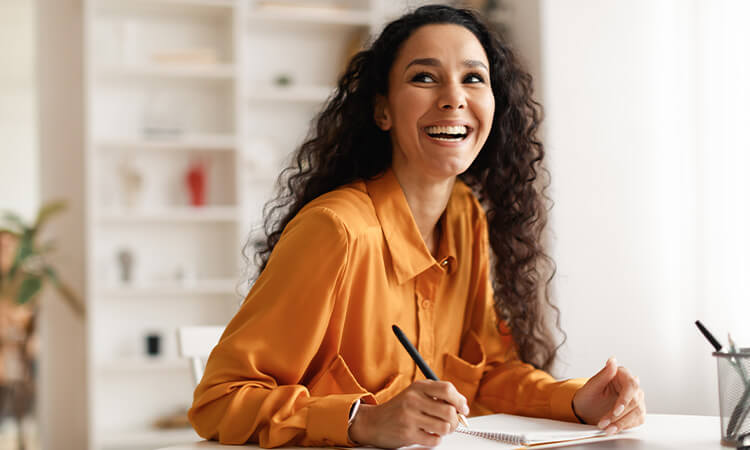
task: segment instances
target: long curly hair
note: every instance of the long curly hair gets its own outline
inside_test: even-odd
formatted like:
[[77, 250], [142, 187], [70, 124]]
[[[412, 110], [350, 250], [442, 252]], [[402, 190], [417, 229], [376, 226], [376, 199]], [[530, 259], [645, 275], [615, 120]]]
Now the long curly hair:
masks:
[[[294, 154], [291, 164], [282, 171], [277, 183], [277, 196], [266, 204], [264, 210], [264, 238], [249, 241], [242, 252], [248, 262], [253, 245], [259, 274], [264, 268], [285, 227], [305, 205], [320, 195], [359, 179], [373, 179], [391, 166], [392, 150], [389, 134], [376, 126], [373, 116], [376, 94], [387, 95], [389, 71], [402, 44], [420, 27], [430, 24], [454, 24], [465, 27], [477, 37], [488, 57], [495, 108], [492, 128], [485, 144], [468, 170], [459, 176], [473, 191], [485, 209], [488, 221], [495, 309], [498, 319], [506, 323], [516, 344], [519, 358], [548, 371], [567, 335], [560, 328], [560, 312], [550, 301], [549, 285], [555, 271], [554, 263], [544, 250], [542, 241], [547, 215], [549, 176], [542, 164], [544, 148], [537, 135], [542, 117], [541, 105], [532, 98], [532, 78], [521, 66], [511, 51], [473, 11], [440, 5], [430, 5], [421, 7], [388, 24], [369, 48], [356, 54], [338, 80], [336, 91], [313, 121], [313, 125], [304, 141]], [[564, 337], [558, 346], [549, 319]]]

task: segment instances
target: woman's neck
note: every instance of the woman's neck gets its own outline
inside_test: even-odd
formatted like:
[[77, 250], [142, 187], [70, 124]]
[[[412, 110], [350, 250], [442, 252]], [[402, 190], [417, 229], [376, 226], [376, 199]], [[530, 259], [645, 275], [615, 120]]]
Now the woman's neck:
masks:
[[451, 195], [455, 181], [455, 177], [442, 180], [433, 180], [425, 178], [422, 174], [415, 174], [406, 169], [394, 166], [393, 171], [403, 191], [419, 231], [427, 247], [433, 256], [437, 256], [437, 251], [439, 243], [438, 222], [446, 207]]

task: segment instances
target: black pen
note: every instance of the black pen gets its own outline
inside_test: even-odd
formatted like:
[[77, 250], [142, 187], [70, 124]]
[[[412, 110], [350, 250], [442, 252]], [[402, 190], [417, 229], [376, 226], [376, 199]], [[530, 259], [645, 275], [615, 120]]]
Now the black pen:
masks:
[[716, 350], [716, 352], [721, 352], [722, 346], [718, 341], [703, 325], [698, 319], [694, 322], [700, 331], [706, 338]]
[[[399, 340], [426, 378], [435, 381], [440, 381], [421, 356], [417, 350], [398, 326], [394, 325], [392, 327], [393, 331]], [[468, 428], [468, 426], [463, 415], [458, 412], [458, 420], [464, 427]]]

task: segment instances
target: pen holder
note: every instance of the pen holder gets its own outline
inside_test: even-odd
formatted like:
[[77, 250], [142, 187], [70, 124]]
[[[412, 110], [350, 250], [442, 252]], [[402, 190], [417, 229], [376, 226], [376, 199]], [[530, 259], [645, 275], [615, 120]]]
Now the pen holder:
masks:
[[738, 351], [726, 353], [720, 352], [714, 352], [717, 362], [720, 413], [722, 437], [721, 441], [722, 445], [735, 447], [750, 435], [750, 348], [744, 348]]

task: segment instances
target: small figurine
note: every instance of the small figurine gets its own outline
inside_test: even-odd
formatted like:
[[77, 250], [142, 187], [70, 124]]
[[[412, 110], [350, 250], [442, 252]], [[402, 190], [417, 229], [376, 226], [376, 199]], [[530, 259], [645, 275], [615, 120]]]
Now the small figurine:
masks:
[[293, 81], [292, 77], [288, 74], [283, 73], [278, 75], [274, 78], [274, 82], [277, 86], [286, 87], [291, 85]]
[[138, 203], [139, 197], [142, 191], [143, 183], [143, 176], [137, 169], [137, 168], [127, 161], [122, 161], [119, 165], [118, 169], [123, 193], [123, 202], [126, 207], [130, 208], [134, 207]]
[[132, 252], [128, 249], [121, 249], [117, 254], [118, 261], [120, 270], [120, 281], [126, 284], [132, 282], [132, 270], [134, 259]]

